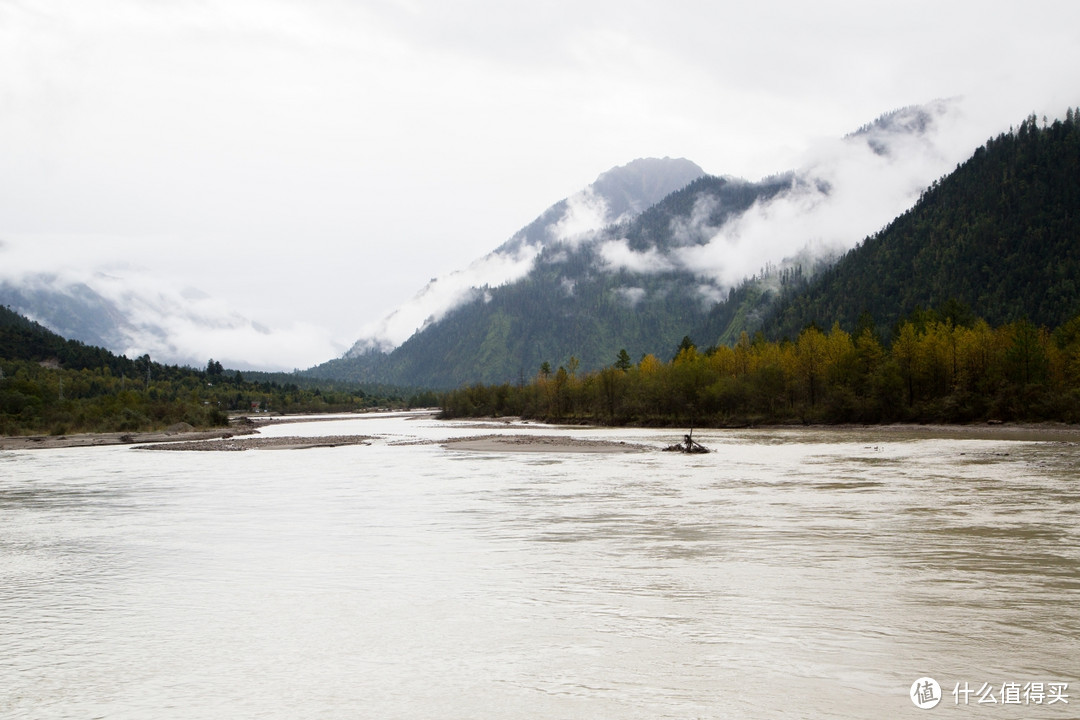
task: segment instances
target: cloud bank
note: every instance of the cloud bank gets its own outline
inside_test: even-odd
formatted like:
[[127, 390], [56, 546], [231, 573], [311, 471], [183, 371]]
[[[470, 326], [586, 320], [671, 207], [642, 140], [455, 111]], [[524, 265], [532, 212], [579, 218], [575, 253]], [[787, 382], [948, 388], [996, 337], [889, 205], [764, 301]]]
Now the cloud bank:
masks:
[[[325, 328], [314, 323], [296, 322], [268, 325], [241, 315], [222, 298], [128, 264], [108, 263], [95, 267], [80, 253], [57, 261], [48, 273], [42, 273], [39, 255], [45, 250], [39, 245], [19, 239], [0, 246], [0, 285], [6, 281], [28, 292], [52, 294], [55, 302], [71, 297], [76, 305], [90, 308], [95, 324], [105, 328], [111, 350], [132, 358], [148, 353], [154, 360], [168, 364], [204, 366], [211, 357], [231, 368], [266, 370], [289, 370], [310, 367], [313, 358], [333, 356], [344, 349]], [[49, 328], [50, 319], [25, 313]]]
[[448, 313], [462, 304], [484, 296], [484, 288], [500, 286], [524, 277], [532, 268], [541, 247], [523, 244], [514, 251], [494, 252], [471, 263], [467, 268], [433, 279], [415, 296], [378, 322], [370, 324], [361, 330], [361, 339], [354, 344], [348, 354], [355, 355], [370, 351], [388, 352], [403, 343], [417, 331], [442, 319]]
[[677, 270], [692, 272], [703, 281], [699, 289], [706, 302], [715, 303], [742, 281], [784, 261], [806, 263], [840, 255], [911, 207], [931, 183], [950, 172], [986, 140], [978, 123], [970, 123], [971, 106], [958, 99], [902, 110], [863, 130], [838, 140], [821, 140], [806, 152], [802, 166], [792, 174], [789, 188], [767, 200], [757, 202], [745, 212], [715, 228], [709, 219], [717, 201], [709, 195], [698, 198], [689, 217], [677, 217], [670, 227], [673, 248], [633, 251], [625, 238], [602, 241], [598, 252], [607, 268], [648, 275]]

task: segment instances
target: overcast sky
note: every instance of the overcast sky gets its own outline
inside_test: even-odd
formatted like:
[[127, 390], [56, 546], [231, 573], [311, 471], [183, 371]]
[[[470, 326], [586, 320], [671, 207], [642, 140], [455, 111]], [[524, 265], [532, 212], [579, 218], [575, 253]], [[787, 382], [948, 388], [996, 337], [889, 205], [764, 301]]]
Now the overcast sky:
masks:
[[1057, 117], [1080, 100], [1080, 2], [1060, 0], [1031, 5], [912, 0], [904, 3], [768, 0], [750, 3], [557, 0], [524, 4], [507, 0], [0, 0], [0, 276], [36, 269], [79, 274], [103, 268], [142, 284], [198, 288], [228, 308], [280, 332], [282, 367], [305, 367], [341, 353], [370, 324], [413, 295], [429, 280], [489, 252], [552, 203], [591, 183], [601, 172], [639, 157], [687, 157], [709, 172], [755, 178], [800, 166], [822, 140], [839, 137], [891, 109], [941, 98], [963, 96], [975, 145], [1033, 112]]

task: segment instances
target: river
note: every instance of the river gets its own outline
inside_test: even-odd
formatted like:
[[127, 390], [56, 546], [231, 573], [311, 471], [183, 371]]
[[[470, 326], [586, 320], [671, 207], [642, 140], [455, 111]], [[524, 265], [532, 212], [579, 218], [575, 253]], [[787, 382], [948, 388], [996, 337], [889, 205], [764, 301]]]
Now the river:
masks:
[[935, 679], [940, 711], [976, 718], [1067, 718], [1080, 716], [1080, 448], [1076, 443], [869, 428], [696, 431], [711, 454], [463, 451], [431, 441], [501, 433], [567, 436], [663, 447], [679, 435], [661, 430], [570, 429], [518, 424], [441, 422], [429, 417], [386, 413], [266, 427], [264, 436], [370, 434], [368, 446], [234, 452], [162, 452], [124, 446], [0, 452], [0, 718], [366, 718], [391, 719], [624, 718], [870, 718], [923, 716], [909, 692], [917, 678]]

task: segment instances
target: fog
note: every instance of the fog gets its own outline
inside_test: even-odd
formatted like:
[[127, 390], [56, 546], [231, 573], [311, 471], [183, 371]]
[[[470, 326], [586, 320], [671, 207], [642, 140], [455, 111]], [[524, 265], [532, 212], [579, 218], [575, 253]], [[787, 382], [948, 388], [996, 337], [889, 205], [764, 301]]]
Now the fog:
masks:
[[707, 197], [698, 202], [690, 218], [676, 222], [671, 230], [677, 246], [666, 254], [655, 249], [633, 252], [624, 238], [603, 242], [599, 253], [609, 267], [644, 273], [689, 270], [703, 280], [702, 295], [714, 303], [726, 290], [761, 272], [768, 265], [782, 265], [785, 260], [810, 264], [816, 259], [835, 257], [877, 231], [913, 205], [925, 189], [969, 157], [988, 136], [985, 124], [971, 121], [972, 105], [961, 98], [927, 104], [933, 118], [922, 132], [911, 132], [903, 127], [881, 127], [835, 139], [822, 140], [809, 148], [792, 178], [791, 187], [716, 228], [708, 224], [714, 201]]

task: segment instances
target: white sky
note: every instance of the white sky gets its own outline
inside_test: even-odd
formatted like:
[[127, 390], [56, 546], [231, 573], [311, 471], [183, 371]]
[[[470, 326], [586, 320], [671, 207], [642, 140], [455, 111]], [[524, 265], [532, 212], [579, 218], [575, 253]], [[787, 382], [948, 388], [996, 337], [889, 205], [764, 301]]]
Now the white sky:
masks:
[[1031, 5], [915, 0], [903, 3], [767, 0], [751, 3], [554, 0], [526, 4], [509, 0], [0, 0], [0, 277], [32, 269], [80, 273], [106, 266], [118, 277], [138, 276], [141, 286], [198, 287], [231, 310], [279, 331], [281, 367], [304, 367], [340, 354], [370, 325], [417, 292], [431, 278], [461, 267], [500, 244], [552, 203], [579, 190], [609, 168], [643, 156], [687, 157], [711, 173], [757, 178], [803, 165], [818, 142], [843, 135], [889, 110], [942, 97], [964, 96], [974, 146], [1033, 112], [1057, 117], [1080, 100], [1080, 2], [1060, 0]]

